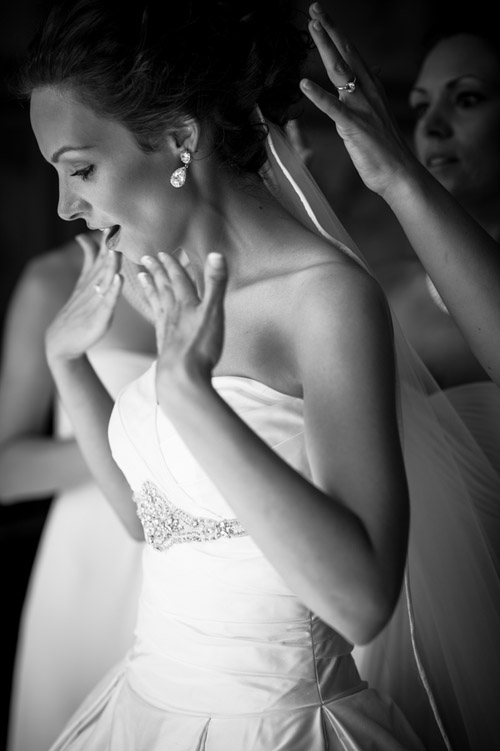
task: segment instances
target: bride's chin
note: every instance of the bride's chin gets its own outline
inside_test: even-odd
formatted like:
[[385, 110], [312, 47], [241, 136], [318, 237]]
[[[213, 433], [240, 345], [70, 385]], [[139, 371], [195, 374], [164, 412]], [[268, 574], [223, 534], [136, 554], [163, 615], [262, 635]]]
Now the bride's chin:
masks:
[[119, 252], [130, 261], [138, 265], [141, 265], [141, 260], [143, 256], [147, 254], [143, 246], [135, 243], [129, 239], [122, 237], [118, 246], [113, 249]]

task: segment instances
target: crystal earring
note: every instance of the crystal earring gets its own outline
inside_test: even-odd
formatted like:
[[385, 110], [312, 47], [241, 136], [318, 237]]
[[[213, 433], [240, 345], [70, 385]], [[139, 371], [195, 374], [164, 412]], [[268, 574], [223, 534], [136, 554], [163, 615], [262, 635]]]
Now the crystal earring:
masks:
[[185, 184], [186, 178], [187, 169], [191, 161], [191, 154], [188, 150], [184, 150], [180, 156], [183, 165], [175, 170], [170, 177], [170, 181], [173, 187], [177, 188], [181, 188]]

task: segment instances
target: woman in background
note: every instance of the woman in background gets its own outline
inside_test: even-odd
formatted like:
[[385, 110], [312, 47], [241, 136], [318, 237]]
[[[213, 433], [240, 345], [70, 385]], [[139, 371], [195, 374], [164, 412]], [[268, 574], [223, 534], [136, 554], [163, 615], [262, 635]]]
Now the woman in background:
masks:
[[[8, 751], [37, 751], [49, 747], [90, 688], [117, 661], [131, 644], [139, 591], [141, 545], [131, 540], [93, 481], [73, 435], [69, 419], [57, 397], [45, 356], [44, 340], [47, 327], [68, 298], [82, 270], [83, 256], [88, 265], [100, 242], [102, 232], [91, 232], [33, 259], [25, 269], [12, 296], [5, 324], [0, 382], [0, 497], [4, 505], [54, 495], [36, 554], [22, 614], [13, 682]], [[108, 332], [90, 356], [113, 398], [125, 384], [145, 370], [151, 361], [154, 344], [154, 329], [122, 298]], [[46, 435], [45, 425], [53, 410], [54, 435]]]
[[[498, 156], [497, 130], [499, 99], [496, 89], [499, 78], [498, 51], [489, 38], [467, 21], [467, 34], [460, 29], [436, 45], [420, 73], [428, 79], [412, 93], [411, 102], [421, 116], [416, 125], [415, 144], [423, 159], [431, 157], [427, 168], [408, 146], [387, 106], [385, 94], [379, 80], [368, 68], [353, 45], [332, 22], [318, 2], [310, 6], [312, 35], [332, 81], [340, 51], [357, 77], [355, 96], [341, 99], [309, 80], [302, 81], [302, 91], [313, 103], [333, 120], [351, 158], [366, 186], [385, 200], [400, 223], [417, 255], [482, 370], [468, 366], [469, 376], [461, 376], [461, 383], [486, 375], [500, 386], [500, 352], [497, 345], [500, 337], [500, 257], [498, 251], [498, 231], [495, 217], [498, 194], [496, 183]], [[463, 78], [466, 69], [476, 74], [466, 82], [475, 86], [472, 97], [454, 99], [447, 89], [441, 90], [441, 82]], [[452, 142], [455, 133], [455, 152], [463, 157], [447, 165], [433, 161], [429, 143]], [[439, 64], [442, 81], [431, 84], [428, 75], [435, 60]], [[434, 113], [443, 126], [443, 104], [449, 117], [444, 136], [436, 129]], [[426, 297], [424, 272], [420, 270], [418, 287]], [[457, 381], [450, 373], [448, 385]], [[441, 325], [446, 314], [441, 310]], [[427, 130], [428, 118], [432, 126]]]
[[[500, 59], [498, 41], [490, 32], [473, 27], [468, 20], [466, 28], [441, 29], [432, 34], [409, 97], [409, 103], [415, 117], [413, 140], [415, 153], [419, 160], [439, 182], [499, 244], [500, 240]], [[377, 272], [406, 335], [438, 382], [444, 388], [490, 379], [473, 354], [436, 290], [420, 260], [416, 256], [376, 268]]]

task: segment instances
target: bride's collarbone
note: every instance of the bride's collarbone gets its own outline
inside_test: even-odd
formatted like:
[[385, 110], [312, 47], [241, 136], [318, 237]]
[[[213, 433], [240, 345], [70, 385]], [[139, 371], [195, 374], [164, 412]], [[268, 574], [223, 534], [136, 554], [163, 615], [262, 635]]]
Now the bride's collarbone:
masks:
[[267, 274], [260, 279], [228, 290], [225, 301], [224, 348], [214, 375], [232, 375], [248, 377], [261, 382], [280, 392], [298, 397], [302, 396], [303, 391], [296, 354], [298, 350], [297, 339], [301, 335], [298, 323], [298, 301], [303, 298], [305, 284], [314, 292], [317, 279], [323, 276], [328, 265], [322, 257], [315, 266], [301, 264], [293, 267], [289, 265], [284, 273], [273, 275]]
[[235, 376], [246, 377], [260, 382], [277, 391], [293, 396], [302, 397], [302, 386], [298, 377], [298, 369], [293, 356], [294, 347], [290, 332], [282, 318], [270, 316], [257, 306], [252, 315], [247, 316], [243, 321], [228, 320], [225, 325], [224, 344], [222, 355], [214, 372], [216, 376]]

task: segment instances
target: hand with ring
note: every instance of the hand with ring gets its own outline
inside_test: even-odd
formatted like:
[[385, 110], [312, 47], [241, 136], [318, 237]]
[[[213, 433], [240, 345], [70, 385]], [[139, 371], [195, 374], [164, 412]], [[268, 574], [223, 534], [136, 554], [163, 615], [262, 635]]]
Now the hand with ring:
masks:
[[76, 239], [82, 248], [84, 258], [81, 272], [72, 294], [66, 303], [58, 313], [46, 332], [46, 349], [49, 362], [57, 360], [70, 360], [79, 357], [100, 340], [109, 328], [122, 285], [122, 280], [119, 273], [120, 255], [107, 249], [104, 235], [100, 243], [90, 234], [77, 235]]
[[355, 48], [343, 35], [319, 3], [314, 3], [310, 8], [309, 31], [319, 52], [329, 78], [337, 92], [331, 93], [309, 79], [302, 79], [301, 89], [311, 102], [332, 119], [359, 174], [366, 186], [383, 197], [390, 203], [390, 192], [398, 190], [398, 177], [405, 178], [411, 170], [420, 169], [418, 162], [406, 142], [388, 107], [384, 89], [378, 77], [371, 71]]

